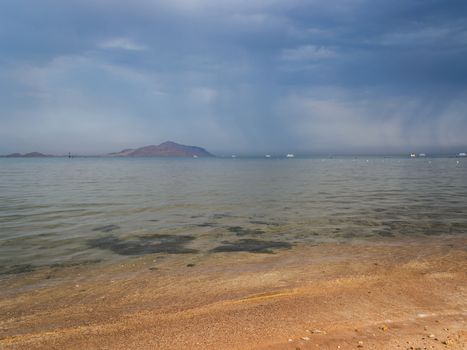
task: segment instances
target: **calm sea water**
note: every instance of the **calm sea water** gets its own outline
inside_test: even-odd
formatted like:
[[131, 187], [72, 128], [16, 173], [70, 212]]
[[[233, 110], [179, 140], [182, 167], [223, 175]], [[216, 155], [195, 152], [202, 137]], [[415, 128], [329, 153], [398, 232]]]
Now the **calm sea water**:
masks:
[[147, 254], [169, 254], [182, 257], [188, 254], [236, 254], [240, 251], [267, 253], [283, 249], [293, 249], [295, 245], [329, 242], [396, 240], [402, 237], [426, 237], [430, 235], [467, 235], [467, 159], [445, 158], [348, 158], [329, 159], [314, 158], [300, 159], [210, 159], [94, 158], [0, 159], [0, 277], [31, 270], [43, 266], [60, 266], [126, 259]]

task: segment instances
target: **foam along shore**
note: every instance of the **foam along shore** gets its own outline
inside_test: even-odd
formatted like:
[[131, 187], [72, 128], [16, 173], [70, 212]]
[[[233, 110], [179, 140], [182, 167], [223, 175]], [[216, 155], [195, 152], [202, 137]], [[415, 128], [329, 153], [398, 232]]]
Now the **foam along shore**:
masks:
[[467, 248], [466, 238], [429, 239], [422, 241], [412, 241], [371, 244], [325, 244], [318, 246], [304, 246], [269, 254], [235, 253], [217, 253], [206, 256], [192, 255], [177, 256], [151, 255], [112, 265], [76, 266], [60, 269], [47, 268], [2, 279], [0, 294], [0, 348], [5, 349], [295, 349], [397, 349], [446, 349], [465, 349], [467, 336]]

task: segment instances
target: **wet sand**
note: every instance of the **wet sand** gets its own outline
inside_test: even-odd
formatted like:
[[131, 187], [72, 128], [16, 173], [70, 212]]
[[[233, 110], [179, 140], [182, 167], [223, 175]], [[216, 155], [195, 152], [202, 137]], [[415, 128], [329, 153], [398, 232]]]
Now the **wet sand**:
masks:
[[414, 241], [390, 240], [374, 243], [335, 244], [295, 247], [289, 250], [277, 250], [272, 254], [238, 252], [174, 255], [152, 254], [119, 263], [51, 268], [2, 277], [0, 292], [0, 349], [294, 349], [467, 349], [467, 239], [450, 237]]

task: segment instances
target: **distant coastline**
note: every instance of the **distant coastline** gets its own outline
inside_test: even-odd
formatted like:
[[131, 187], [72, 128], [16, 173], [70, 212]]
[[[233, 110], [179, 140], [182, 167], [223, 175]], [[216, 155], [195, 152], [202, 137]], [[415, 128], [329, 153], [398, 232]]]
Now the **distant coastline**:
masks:
[[[171, 141], [167, 141], [157, 145], [151, 145], [133, 149], [124, 149], [124, 150], [103, 155], [87, 156], [90, 157], [192, 157], [196, 158], [201, 157], [214, 157], [214, 155], [203, 148], [198, 146], [190, 146], [181, 144]], [[0, 155], [0, 157], [7, 158], [37, 158], [60, 157], [76, 157], [77, 155], [68, 154], [59, 156], [40, 153], [41, 152], [31, 152], [27, 153], [13, 153], [6, 155]]]
[[285, 152], [262, 153], [255, 151], [232, 154], [228, 153], [214, 154], [199, 146], [192, 146], [181, 144], [171, 141], [167, 141], [157, 145], [150, 145], [137, 148], [127, 148], [120, 151], [103, 154], [77, 154], [73, 153], [51, 154], [42, 153], [37, 151], [22, 153], [17, 152], [9, 154], [0, 155], [1, 158], [75, 158], [126, 157], [133, 158], [142, 157], [167, 158], [171, 157], [180, 158], [197, 158], [201, 157], [210, 158], [214, 157], [219, 158], [260, 158], [269, 159], [292, 158], [311, 158], [315, 157], [322, 158], [372, 158], [376, 157], [391, 158], [462, 158], [467, 157], [466, 153], [459, 149], [457, 151], [428, 153], [403, 152], [387, 153], [356, 153], [352, 154], [340, 153], [320, 153], [302, 150], [303, 151], [296, 150], [296, 153], [291, 153]]
[[6, 155], [2, 155], [1, 157], [8, 158], [38, 158], [51, 157], [55, 157], [54, 155], [42, 154], [44, 153], [36, 152], [31, 152], [27, 153], [23, 153], [25, 154], [18, 153], [14, 153]]

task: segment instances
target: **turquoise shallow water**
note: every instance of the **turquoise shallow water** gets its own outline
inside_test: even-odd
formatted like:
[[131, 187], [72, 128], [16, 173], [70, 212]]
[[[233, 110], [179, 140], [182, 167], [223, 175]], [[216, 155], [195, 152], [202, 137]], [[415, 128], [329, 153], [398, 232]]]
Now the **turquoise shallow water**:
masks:
[[318, 244], [322, 242], [346, 242], [396, 240], [403, 237], [420, 238], [435, 235], [467, 235], [467, 159], [445, 158], [348, 158], [244, 159], [220, 159], [86, 158], [0, 159], [0, 277], [32, 270], [41, 266], [60, 266], [126, 259], [148, 254], [167, 254], [182, 258], [188, 254], [200, 255], [238, 252], [269, 253], [303, 244]]

